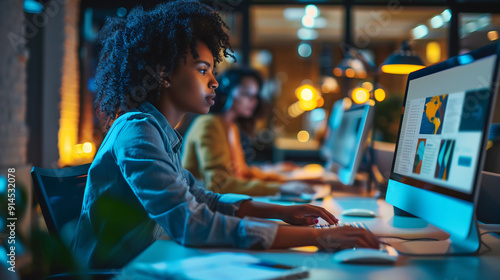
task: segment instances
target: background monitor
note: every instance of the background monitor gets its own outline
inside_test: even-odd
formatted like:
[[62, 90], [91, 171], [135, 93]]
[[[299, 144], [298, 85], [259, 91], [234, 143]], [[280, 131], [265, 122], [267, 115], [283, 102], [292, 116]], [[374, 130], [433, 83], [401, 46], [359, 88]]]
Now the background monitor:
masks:
[[373, 125], [374, 107], [372, 104], [368, 103], [363, 105], [355, 105], [344, 111], [343, 111], [340, 122], [334, 133], [334, 139], [329, 143], [330, 147], [330, 157], [329, 161], [333, 169], [337, 172], [340, 182], [345, 185], [354, 185], [356, 174], [361, 163], [368, 143], [368, 139]]
[[351, 107], [352, 101], [348, 98], [343, 98], [334, 102], [330, 115], [328, 119], [327, 124], [325, 131], [324, 140], [322, 144], [320, 152], [323, 159], [327, 162], [331, 161], [332, 157], [332, 147], [334, 143], [337, 136], [338, 129], [342, 120], [342, 116], [345, 110]]
[[[445, 248], [445, 252], [472, 253], [479, 249], [479, 238], [474, 217], [475, 205], [483, 162], [492, 108], [497, 89], [498, 73], [498, 45], [494, 44], [460, 56], [451, 58], [443, 62], [412, 73], [408, 77], [402, 117], [386, 199], [392, 205], [421, 218], [450, 233], [450, 246]], [[435, 251], [428, 253], [444, 253]]]

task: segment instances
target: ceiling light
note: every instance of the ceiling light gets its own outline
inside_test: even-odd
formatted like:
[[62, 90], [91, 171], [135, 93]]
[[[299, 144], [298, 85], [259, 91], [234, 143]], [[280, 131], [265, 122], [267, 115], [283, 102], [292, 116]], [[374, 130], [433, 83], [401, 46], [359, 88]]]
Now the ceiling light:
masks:
[[424, 37], [428, 34], [428, 30], [427, 26], [422, 24], [418, 26], [413, 29], [413, 34], [415, 39], [420, 39]]
[[431, 23], [432, 28], [438, 28], [444, 25], [444, 21], [441, 15], [435, 15], [430, 21], [430, 25]]
[[285, 8], [283, 11], [283, 15], [285, 19], [290, 20], [290, 21], [301, 20], [304, 15], [304, 9], [300, 8]]
[[310, 4], [312, 5], [307, 5], [305, 8], [305, 14], [314, 18], [319, 16], [319, 8], [318, 10], [317, 6]]
[[400, 49], [396, 51], [387, 58], [384, 62], [381, 67], [382, 72], [393, 74], [407, 74], [425, 67], [425, 65], [422, 60], [411, 48], [408, 41], [403, 41]]
[[322, 17], [319, 17], [314, 20], [314, 26], [312, 27], [317, 28], [324, 28], [326, 27], [328, 23], [326, 19]]
[[308, 41], [309, 40], [314, 40], [318, 38], [318, 32], [315, 30], [313, 29], [301, 28], [297, 31], [297, 35], [300, 40]]
[[311, 55], [312, 51], [312, 49], [310, 45], [306, 43], [301, 43], [298, 47], [298, 52], [301, 57], [309, 57]]
[[315, 21], [314, 17], [308, 15], [304, 15], [302, 18], [302, 24], [303, 26], [308, 28], [312, 28], [314, 27], [314, 23]]
[[444, 22], [449, 22], [451, 18], [451, 13], [449, 9], [445, 9], [441, 14], [442, 18], [443, 18]]

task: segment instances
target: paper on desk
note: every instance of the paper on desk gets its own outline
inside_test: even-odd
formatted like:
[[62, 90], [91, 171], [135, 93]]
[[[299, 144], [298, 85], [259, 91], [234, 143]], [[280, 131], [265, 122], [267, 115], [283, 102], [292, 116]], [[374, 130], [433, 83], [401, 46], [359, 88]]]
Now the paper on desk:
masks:
[[246, 280], [273, 279], [281, 277], [284, 273], [284, 269], [255, 265], [263, 261], [249, 254], [241, 253], [226, 253], [215, 253], [204, 256], [195, 257], [174, 261], [150, 263], [137, 263], [132, 266], [126, 267], [116, 279], [122, 280], [129, 279], [197, 279], [201, 280], [208, 279], [231, 279]]

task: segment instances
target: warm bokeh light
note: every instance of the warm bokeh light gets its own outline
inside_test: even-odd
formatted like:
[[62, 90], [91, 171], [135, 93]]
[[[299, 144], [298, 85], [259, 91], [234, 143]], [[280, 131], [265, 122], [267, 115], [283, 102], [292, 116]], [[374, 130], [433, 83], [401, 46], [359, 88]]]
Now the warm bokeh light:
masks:
[[344, 110], [349, 110], [351, 108], [352, 104], [352, 100], [349, 98], [345, 97], [342, 102], [342, 103]]
[[426, 46], [426, 57], [429, 62], [433, 64], [439, 62], [441, 58], [441, 48], [438, 42], [428, 42]]
[[303, 167], [303, 169], [309, 172], [322, 172], [324, 171], [324, 167], [322, 165], [313, 163], [314, 164], [308, 164]]
[[357, 78], [364, 79], [368, 76], [367, 75], [366, 71], [362, 70], [357, 73]]
[[288, 113], [290, 117], [294, 118], [300, 116], [304, 111], [300, 106], [299, 101], [296, 102], [292, 104], [292, 105], [288, 107]]
[[369, 92], [367, 89], [360, 87], [356, 87], [358, 88], [353, 89], [352, 94], [352, 98], [355, 103], [360, 104], [365, 103], [369, 98]]
[[497, 31], [495, 30], [491, 31], [490, 30], [487, 34], [487, 36], [490, 41], [494, 41], [498, 39], [499, 37], [499, 35]]
[[379, 88], [374, 91], [374, 96], [377, 101], [380, 102], [384, 100], [385, 100], [386, 96], [386, 95], [385, 91], [381, 88]]
[[408, 74], [414, 71], [420, 70], [421, 69], [425, 67], [425, 66], [420, 65], [402, 64], [386, 64], [388, 65], [383, 65], [381, 68], [382, 71], [389, 74]]
[[351, 78], [353, 78], [355, 75], [355, 71], [351, 68], [349, 68], [345, 70], [345, 73], [346, 77]]
[[303, 142], [307, 142], [309, 140], [310, 136], [308, 132], [304, 130], [302, 130], [298, 132], [297, 137], [298, 141]]
[[368, 91], [372, 91], [373, 89], [373, 84], [370, 82], [366, 81], [362, 83], [361, 86], [362, 87], [368, 90]]
[[299, 100], [299, 104], [300, 108], [304, 111], [309, 111], [314, 109], [317, 107], [319, 95], [317, 90], [311, 85], [307, 83], [296, 89], [295, 93], [297, 97]]
[[316, 107], [323, 107], [324, 103], [324, 99], [323, 97], [319, 97], [317, 100], [317, 104]]
[[342, 76], [342, 69], [338, 67], [336, 67], [335, 69], [334, 67], [333, 73], [334, 75], [339, 77]]
[[338, 83], [336, 79], [332, 77], [324, 77], [323, 80], [323, 82], [321, 86], [321, 91], [324, 93], [329, 93], [337, 91], [339, 86], [338, 87]]
[[92, 143], [88, 142], [84, 142], [82, 146], [84, 154], [85, 153], [91, 153], [93, 149], [93, 147]]
[[310, 111], [316, 108], [318, 103], [316, 99], [311, 99], [313, 100], [307, 100], [309, 101], [303, 100], [299, 100], [299, 104], [300, 108], [304, 111]]
[[305, 100], [303, 101], [308, 101], [312, 99], [313, 97], [313, 93], [310, 88], [305, 88], [301, 90], [300, 95], [300, 99]]

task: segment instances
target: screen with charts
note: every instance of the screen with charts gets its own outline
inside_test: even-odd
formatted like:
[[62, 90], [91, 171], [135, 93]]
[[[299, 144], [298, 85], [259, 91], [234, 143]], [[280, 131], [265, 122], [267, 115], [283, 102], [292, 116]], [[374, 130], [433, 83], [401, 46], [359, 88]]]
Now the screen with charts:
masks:
[[461, 57], [463, 64], [432, 74], [409, 80], [408, 84], [403, 117], [396, 152], [393, 173], [423, 182], [469, 195], [472, 194], [481, 152], [484, 131], [488, 116], [489, 103], [491, 99], [490, 93], [492, 77], [495, 68], [496, 54], [475, 60]]

